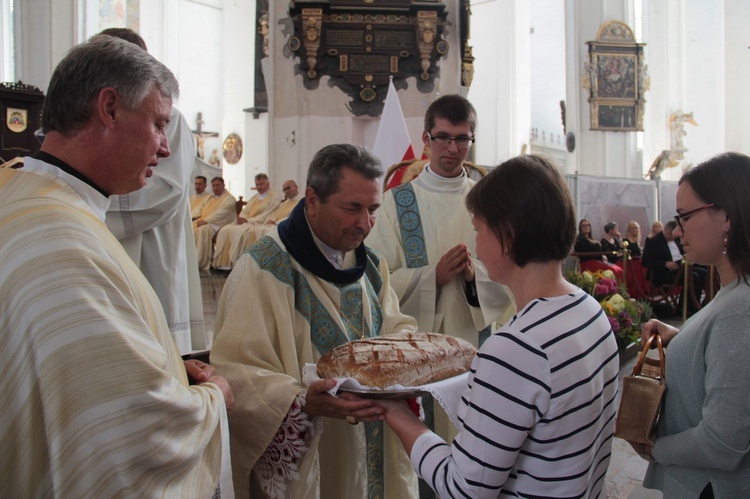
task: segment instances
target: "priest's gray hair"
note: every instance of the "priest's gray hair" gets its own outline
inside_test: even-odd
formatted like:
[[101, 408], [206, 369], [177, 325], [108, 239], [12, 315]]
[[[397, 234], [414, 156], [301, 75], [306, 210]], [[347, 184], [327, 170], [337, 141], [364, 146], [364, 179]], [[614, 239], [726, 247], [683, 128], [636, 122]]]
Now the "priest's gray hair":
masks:
[[379, 159], [362, 147], [346, 144], [333, 144], [323, 148], [316, 153], [310, 165], [307, 176], [307, 187], [313, 188], [322, 203], [326, 203], [329, 197], [339, 191], [339, 185], [343, 168], [349, 168], [370, 180], [377, 179], [383, 175]]
[[95, 108], [92, 101], [96, 99], [102, 89], [109, 87], [114, 88], [128, 109], [136, 109], [155, 87], [165, 97], [176, 99], [179, 94], [179, 85], [174, 75], [166, 66], [135, 44], [112, 36], [97, 35], [86, 42], [72, 48], [56, 68], [52, 76], [42, 112], [42, 128], [45, 133], [53, 131], [66, 135], [75, 132], [88, 122]]

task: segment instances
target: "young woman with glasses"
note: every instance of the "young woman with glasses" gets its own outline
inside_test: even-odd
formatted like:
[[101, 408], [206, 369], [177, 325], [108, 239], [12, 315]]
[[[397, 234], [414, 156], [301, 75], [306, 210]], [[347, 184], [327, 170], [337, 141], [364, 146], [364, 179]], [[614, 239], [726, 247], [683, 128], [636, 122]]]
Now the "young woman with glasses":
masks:
[[655, 320], [648, 321], [642, 330], [644, 340], [653, 332], [659, 332], [664, 344], [668, 345], [666, 379], [667, 388], [665, 402], [658, 428], [658, 437], [653, 447], [631, 442], [635, 450], [651, 460], [643, 486], [662, 490], [665, 498], [700, 497], [746, 497], [750, 488], [750, 359], [750, 248], [750, 157], [737, 153], [726, 153], [715, 157], [686, 172], [680, 181], [676, 197], [677, 214], [674, 235], [680, 238], [687, 258], [694, 263], [715, 266], [720, 277], [721, 289], [711, 302], [678, 329]]

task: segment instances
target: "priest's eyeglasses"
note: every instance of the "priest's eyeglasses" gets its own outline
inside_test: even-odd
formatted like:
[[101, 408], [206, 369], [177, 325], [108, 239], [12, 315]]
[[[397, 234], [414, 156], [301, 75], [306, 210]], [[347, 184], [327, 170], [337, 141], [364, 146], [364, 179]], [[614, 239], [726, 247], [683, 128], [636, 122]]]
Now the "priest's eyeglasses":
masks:
[[429, 132], [425, 131], [425, 132], [430, 140], [443, 147], [449, 147], [452, 141], [456, 143], [456, 148], [466, 148], [470, 147], [473, 142], [474, 144], [475, 138], [472, 136], [465, 136], [453, 137], [446, 135], [438, 135], [434, 137]]
[[674, 219], [680, 227], [681, 231], [685, 232], [684, 231], [683, 223], [689, 221], [690, 216], [696, 213], [709, 208], [715, 207], [715, 203], [711, 203], [692, 210], [690, 210], [674, 216]]

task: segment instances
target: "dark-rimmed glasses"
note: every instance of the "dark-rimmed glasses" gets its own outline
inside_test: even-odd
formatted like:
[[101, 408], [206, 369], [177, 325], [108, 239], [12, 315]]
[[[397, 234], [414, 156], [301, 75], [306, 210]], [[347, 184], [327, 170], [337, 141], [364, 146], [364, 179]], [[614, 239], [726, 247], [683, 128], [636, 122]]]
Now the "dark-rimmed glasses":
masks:
[[425, 131], [425, 132], [430, 140], [443, 147], [449, 147], [452, 141], [456, 143], [456, 147], [461, 148], [468, 148], [476, 139], [472, 136], [465, 136], [453, 137], [446, 135], [440, 135], [433, 137], [429, 132]]
[[687, 211], [683, 213], [674, 216], [674, 219], [677, 223], [681, 230], [684, 232], [683, 221], [687, 221], [689, 218], [689, 216], [696, 213], [709, 208], [715, 207], [714, 202], [709, 204], [705, 205], [695, 209]]

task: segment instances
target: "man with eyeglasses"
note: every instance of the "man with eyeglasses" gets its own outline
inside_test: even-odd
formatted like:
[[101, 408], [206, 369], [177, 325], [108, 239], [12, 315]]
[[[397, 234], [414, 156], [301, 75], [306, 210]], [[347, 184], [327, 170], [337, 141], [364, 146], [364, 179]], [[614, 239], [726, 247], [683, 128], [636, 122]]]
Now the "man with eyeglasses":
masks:
[[[647, 268], [652, 284], [658, 286], [675, 282], [684, 253], [682, 246], [674, 234], [674, 230], [678, 227], [678, 218], [666, 223], [662, 232], [646, 240], [642, 256], [642, 265]], [[697, 265], [692, 265], [691, 272], [696, 298], [700, 301], [701, 293], [705, 287], [706, 269]], [[697, 308], [692, 300], [688, 300], [688, 310], [693, 311]]]
[[[463, 165], [474, 139], [476, 112], [469, 101], [459, 95], [446, 95], [431, 103], [426, 112], [422, 139], [429, 152], [430, 161], [415, 180], [385, 192], [379, 218], [367, 242], [385, 257], [391, 272], [391, 283], [398, 296], [402, 312], [416, 317], [420, 331], [439, 332], [466, 339], [477, 346], [490, 334], [493, 321], [504, 323], [516, 310], [507, 288], [489, 280], [484, 266], [472, 256], [475, 246], [475, 236], [470, 215], [465, 206], [465, 197], [476, 182], [468, 177]], [[454, 436], [456, 431], [443, 415], [436, 415], [436, 429], [445, 439]]]

